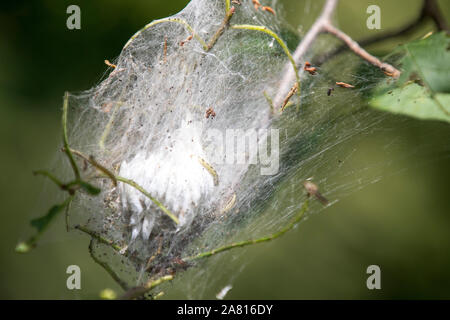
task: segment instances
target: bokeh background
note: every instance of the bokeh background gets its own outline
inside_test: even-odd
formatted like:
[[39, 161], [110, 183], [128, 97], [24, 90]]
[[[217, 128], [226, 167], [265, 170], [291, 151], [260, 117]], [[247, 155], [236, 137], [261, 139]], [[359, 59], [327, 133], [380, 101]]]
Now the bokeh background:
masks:
[[[51, 203], [53, 189], [43, 189], [43, 179], [32, 176], [32, 170], [47, 167], [53, 162], [60, 140], [60, 112], [64, 90], [75, 92], [87, 89], [99, 82], [107, 69], [102, 61], [118, 56], [123, 45], [134, 32], [150, 21], [176, 13], [186, 5], [187, 0], [77, 1], [55, 0], [3, 1], [0, 5], [0, 213], [0, 299], [96, 299], [103, 288], [120, 289], [110, 277], [92, 261], [87, 250], [88, 238], [75, 233], [65, 234], [63, 219], [55, 223], [38, 248], [27, 255], [16, 255], [14, 249], [16, 242], [29, 234], [28, 220], [41, 214]], [[382, 131], [359, 140], [355, 146], [349, 144], [348, 151], [359, 150], [348, 165], [356, 166], [370, 159], [375, 160], [387, 141], [402, 140], [402, 147], [390, 149], [389, 159], [378, 159], [386, 168], [386, 176], [378, 182], [353, 193], [319, 214], [312, 216], [293, 231], [274, 242], [252, 247], [245, 252], [245, 269], [234, 273], [233, 287], [227, 298], [284, 299], [365, 299], [450, 298], [450, 150], [450, 125], [437, 122], [423, 122], [410, 119], [396, 130]], [[338, 23], [342, 29], [356, 39], [398, 27], [415, 18], [421, 6], [421, 0], [382, 1], [342, 0], [338, 9]], [[290, 23], [306, 30], [320, 11], [323, 2], [310, 0], [280, 0]], [[432, 23], [426, 23], [413, 34], [370, 47], [371, 52], [382, 55], [398, 44], [422, 36], [435, 29]], [[82, 272], [82, 291], [69, 291], [66, 287], [66, 267], [72, 264], [80, 265]], [[382, 9], [382, 31], [367, 30], [366, 25], [366, 7], [377, 3]], [[71, 4], [79, 4], [82, 12], [82, 30], [71, 31], [66, 28], [66, 8]], [[380, 265], [382, 273], [382, 290], [366, 289], [366, 267], [372, 264]], [[167, 292], [166, 298], [186, 298], [182, 285], [175, 284], [171, 293]], [[450, 22], [450, 2], [439, 1], [446, 18]], [[240, 260], [231, 262], [227, 270], [241, 270]], [[417, 147], [416, 157], [404, 157]], [[228, 279], [231, 274], [217, 275]]]

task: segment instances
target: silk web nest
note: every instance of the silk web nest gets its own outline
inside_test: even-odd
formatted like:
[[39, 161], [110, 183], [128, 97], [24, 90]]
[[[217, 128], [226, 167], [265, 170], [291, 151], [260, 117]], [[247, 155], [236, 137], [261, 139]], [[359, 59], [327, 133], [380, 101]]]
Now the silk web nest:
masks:
[[[69, 142], [81, 167], [83, 162], [79, 154], [92, 156], [95, 161], [124, 179], [116, 184], [92, 165], [84, 165], [83, 175], [91, 178], [102, 190], [99, 196], [80, 195], [74, 203], [75, 211], [70, 215], [69, 224], [96, 235], [91, 248], [93, 257], [107, 268], [125, 289], [144, 283], [152, 277], [176, 272], [195, 265], [182, 260], [231, 242], [263, 235], [278, 229], [291, 219], [307, 198], [301, 182], [312, 176], [332, 200], [375, 177], [344, 182], [338, 179], [348, 173], [339, 171], [345, 159], [338, 158], [341, 145], [352, 136], [369, 132], [374, 125], [380, 123], [384, 116], [361, 107], [361, 98], [383, 74], [357, 58], [348, 55], [322, 67], [316, 75], [302, 74], [300, 95], [294, 95], [283, 113], [275, 112], [270, 100], [276, 93], [283, 71], [290, 62], [286, 49], [292, 52], [301, 39], [299, 32], [282, 21], [282, 10], [274, 0], [270, 4], [277, 14], [255, 8], [251, 1], [243, 0], [227, 15], [226, 0], [192, 0], [184, 10], [172, 17], [152, 22], [132, 37], [125, 46], [110, 72], [100, 84], [89, 91], [69, 97]], [[257, 135], [257, 147], [247, 144], [243, 152], [233, 152], [237, 159], [227, 159], [227, 131], [231, 129], [252, 141]], [[203, 282], [213, 283], [206, 269], [217, 270], [218, 265], [194, 269], [187, 281], [199, 288]], [[349, 81], [357, 87], [353, 90], [336, 90], [329, 96], [329, 87], [336, 81]], [[334, 40], [325, 36], [310, 51], [311, 58], [325, 46], [333, 46]], [[264, 169], [276, 164], [261, 160], [258, 154], [266, 148], [268, 157], [279, 163], [275, 171], [263, 174]], [[322, 207], [315, 202], [307, 213], [320, 211]], [[259, 28], [237, 28], [243, 25], [251, 25]], [[256, 155], [249, 151], [253, 146], [259, 151]], [[190, 295], [196, 297], [191, 285]], [[277, 38], [263, 30], [270, 30]]]

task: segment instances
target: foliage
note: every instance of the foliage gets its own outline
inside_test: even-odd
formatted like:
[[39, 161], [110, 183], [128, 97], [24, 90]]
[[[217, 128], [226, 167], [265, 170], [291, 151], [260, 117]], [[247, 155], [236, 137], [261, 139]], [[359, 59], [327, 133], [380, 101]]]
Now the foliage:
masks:
[[389, 82], [383, 82], [378, 88], [369, 102], [372, 107], [386, 111], [410, 116], [421, 119], [438, 120], [450, 122], [450, 37], [445, 32], [441, 32], [420, 40], [411, 42], [400, 46], [393, 54], [402, 56], [398, 62], [403, 68], [402, 74], [397, 82], [389, 84]]

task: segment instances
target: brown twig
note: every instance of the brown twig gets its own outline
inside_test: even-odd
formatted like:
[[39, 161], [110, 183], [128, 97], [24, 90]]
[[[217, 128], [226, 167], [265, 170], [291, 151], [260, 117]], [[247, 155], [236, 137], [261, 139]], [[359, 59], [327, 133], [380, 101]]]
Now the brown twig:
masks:
[[91, 256], [94, 261], [108, 272], [108, 273], [122, 288], [124, 291], [130, 290], [126, 282], [122, 280], [118, 274], [106, 263], [100, 260], [94, 253], [94, 248], [93, 250], [94, 245], [94, 241], [92, 238], [89, 245], [89, 252]]
[[163, 62], [166, 63], [167, 61], [167, 38], [165, 35], [164, 39], [163, 52]]
[[96, 239], [99, 243], [102, 243], [110, 247], [114, 250], [122, 254], [122, 252], [124, 256], [128, 256], [128, 252], [124, 249], [126, 248], [121, 247], [118, 245], [112, 240], [107, 239], [103, 237], [99, 234], [95, 232], [84, 226], [78, 225], [77, 225], [73, 228], [89, 235], [92, 239]]
[[[425, 21], [427, 17], [431, 18], [439, 29], [449, 32], [449, 27], [444, 17], [443, 17], [435, 0], [424, 0], [420, 13], [416, 18], [404, 26], [396, 30], [386, 32], [357, 41], [362, 48], [379, 42], [398, 37], [407, 35], [413, 31]], [[347, 45], [343, 44], [337, 48], [314, 59], [314, 62], [317, 66], [322, 64], [331, 58], [336, 56], [342, 53], [348, 49]]]
[[341, 40], [356, 54], [365, 60], [374, 65], [378, 67], [387, 74], [392, 77], [396, 78], [400, 76], [400, 71], [391, 65], [390, 64], [381, 62], [380, 60], [366, 51], [355, 41], [349, 36], [343, 32], [336, 28], [330, 24], [325, 24], [323, 27], [325, 31], [333, 35]]
[[148, 259], [145, 267], [145, 271], [149, 271], [151, 269], [152, 265], [151, 265], [154, 260], [161, 254], [163, 243], [163, 238], [161, 237], [159, 237], [159, 242], [157, 252]]
[[[71, 153], [81, 158], [88, 163], [89, 163], [97, 169], [103, 173], [109, 178], [110, 178], [114, 186], [117, 186], [117, 180], [114, 174], [108, 169], [96, 161], [94, 157], [92, 155], [88, 157], [81, 152], [77, 150], [73, 149], [70, 149]], [[61, 150], [65, 152], [65, 147]]]
[[[294, 61], [298, 66], [300, 64], [301, 60], [316, 38], [322, 31], [323, 25], [329, 22], [337, 4], [337, 0], [328, 0], [325, 4], [321, 14], [309, 30], [294, 52], [293, 57]], [[275, 111], [278, 111], [282, 104], [289, 91], [292, 86], [291, 84], [294, 80], [295, 76], [294, 72], [291, 67], [286, 65], [283, 73], [284, 75], [281, 81], [277, 94], [273, 100]]]
[[[294, 60], [297, 65], [299, 65], [301, 61], [319, 34], [327, 32], [342, 40], [350, 49], [365, 60], [382, 69], [389, 76], [397, 77], [400, 75], [400, 71], [388, 64], [382, 62], [377, 58], [371, 55], [347, 35], [332, 25], [331, 18], [337, 6], [338, 0], [327, 0], [321, 14], [312, 26], [298, 46], [293, 55]], [[295, 75], [291, 68], [286, 67], [277, 94], [274, 100], [274, 107], [278, 109], [282, 106], [283, 101], [290, 89], [290, 84], [294, 80]]]
[[289, 92], [284, 101], [281, 107], [281, 111], [284, 111], [289, 101], [293, 95], [297, 92], [299, 87], [297, 82], [296, 82]]
[[233, 7], [231, 7], [229, 11], [226, 14], [224, 20], [219, 28], [213, 36], [207, 46], [208, 51], [212, 49], [212, 48], [225, 30], [229, 24], [230, 20], [235, 12], [235, 8]]

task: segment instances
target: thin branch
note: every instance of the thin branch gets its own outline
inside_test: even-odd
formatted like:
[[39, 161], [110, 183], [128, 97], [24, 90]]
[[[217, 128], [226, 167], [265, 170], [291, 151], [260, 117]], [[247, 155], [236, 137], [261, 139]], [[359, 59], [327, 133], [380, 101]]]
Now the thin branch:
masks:
[[356, 42], [349, 36], [343, 32], [339, 30], [330, 24], [324, 24], [324, 30], [329, 33], [333, 35], [341, 40], [356, 54], [365, 60], [374, 65], [378, 67], [390, 76], [397, 78], [400, 76], [400, 71], [389, 64], [381, 62], [379, 59], [370, 54], [366, 51]]
[[70, 151], [68, 142], [67, 129], [67, 122], [68, 104], [68, 100], [69, 96], [68, 92], [65, 92], [64, 98], [63, 109], [62, 123], [63, 131], [63, 143], [67, 157], [68, 157], [76, 178], [76, 180], [81, 180], [80, 172], [71, 152]]
[[[327, 32], [332, 34], [345, 42], [345, 43], [351, 50], [364, 59], [373, 64], [379, 67], [387, 74], [393, 77], [398, 77], [401, 72], [389, 64], [381, 62], [381, 61], [367, 52], [347, 35], [333, 26], [331, 21], [331, 17], [336, 8], [338, 0], [327, 0], [321, 14], [301, 42], [294, 53], [293, 57], [296, 65], [299, 65], [304, 56], [320, 33]], [[279, 89], [274, 100], [274, 104], [275, 108], [279, 109], [292, 86], [294, 75], [291, 69], [285, 69], [283, 78], [280, 83]]]
[[[420, 15], [416, 19], [400, 29], [384, 33], [364, 39], [358, 41], [360, 46], [365, 47], [373, 44], [379, 42], [393, 38], [405, 35], [413, 31], [416, 27], [422, 23], [425, 19], [424, 11], [422, 10]], [[321, 65], [330, 59], [340, 54], [349, 49], [346, 44], [342, 44], [342, 45], [331, 51], [327, 53], [321, 55], [313, 60], [314, 65]]]
[[[274, 32], [266, 27], [262, 26], [248, 25], [234, 25], [230, 28], [235, 29], [243, 29], [256, 31], [263, 32], [269, 35], [275, 39], [282, 48], [285, 53], [287, 56], [290, 62], [289, 71], [295, 75], [298, 85], [298, 93], [300, 96], [300, 90], [301, 86], [300, 83], [300, 79], [298, 73], [297, 62], [296, 64], [295, 56], [292, 56], [287, 46], [281, 38]], [[274, 106], [277, 106], [276, 102]], [[292, 70], [291, 68], [292, 65]]]
[[275, 113], [274, 112], [274, 108], [272, 99], [266, 91], [264, 91], [263, 94], [266, 100], [269, 105], [271, 114]]
[[79, 151], [74, 149], [70, 149], [71, 152], [75, 155], [81, 158], [89, 163], [103, 173], [109, 178], [110, 178], [114, 186], [117, 186], [117, 180], [114, 174], [114, 173], [96, 161], [93, 156], [91, 156], [87, 157], [86, 155]]
[[139, 191], [147, 197], [154, 203], [168, 216], [178, 225], [179, 221], [177, 217], [168, 209], [160, 202], [149, 194], [146, 190], [134, 181], [120, 176], [115, 176], [117, 180], [118, 181], [122, 182], [131, 186]]
[[122, 280], [121, 279], [114, 270], [112, 270], [110, 266], [106, 263], [97, 258], [93, 252], [93, 239], [91, 239], [89, 246], [89, 252], [93, 260], [110, 274], [111, 277], [121, 286], [124, 291], [129, 290], [129, 286]]
[[37, 170], [32, 173], [35, 175], [40, 175], [44, 176], [48, 178], [57, 185], [60, 189], [65, 190], [66, 186], [62, 181], [57, 178], [52, 174], [49, 172], [45, 170]]
[[142, 297], [142, 296], [156, 287], [166, 282], [173, 280], [174, 276], [172, 275], [168, 275], [162, 277], [155, 280], [151, 280], [142, 286], [135, 287], [130, 289], [122, 295], [119, 299], [124, 300], [131, 300]]
[[287, 96], [283, 102], [281, 108], [282, 113], [288, 105], [290, 99], [298, 90], [299, 86], [297, 81], [291, 89]]
[[109, 170], [96, 161], [94, 157], [92, 156], [89, 157], [89, 162], [100, 171], [102, 172], [111, 179], [112, 182], [115, 187], [117, 186], [117, 181], [115, 175]]
[[141, 33], [150, 28], [158, 24], [163, 23], [170, 22], [175, 23], [182, 24], [202, 46], [206, 52], [212, 49], [212, 48], [220, 37], [228, 25], [231, 18], [235, 12], [235, 8], [231, 6], [230, 0], [225, 0], [226, 13], [224, 20], [219, 28], [216, 32], [211, 39], [208, 44], [204, 41], [186, 21], [182, 19], [178, 18], [168, 18], [156, 20], [148, 24], [132, 36], [125, 45], [123, 49], [126, 49]]
[[101, 191], [100, 189], [83, 180], [74, 180], [67, 183], [63, 183], [58, 179], [50, 173], [44, 170], [39, 170], [34, 172], [35, 175], [42, 175], [47, 177], [53, 182], [62, 190], [68, 192], [70, 196], [74, 196], [75, 192], [81, 189], [92, 195], [98, 195]]
[[[296, 66], [300, 64], [301, 60], [316, 38], [322, 31], [324, 23], [329, 23], [331, 16], [334, 11], [337, 4], [337, 0], [328, 0], [324, 6], [322, 13], [312, 26], [298, 46], [293, 55], [294, 63]], [[277, 93], [273, 101], [275, 110], [278, 110], [281, 106], [285, 98], [292, 87], [292, 82], [294, 77], [298, 77], [298, 71], [295, 75], [290, 67], [286, 66], [283, 73], [284, 75], [282, 79]]]
[[31, 225], [37, 229], [37, 233], [29, 238], [28, 240], [24, 241], [18, 243], [15, 249], [16, 253], [27, 253], [36, 246], [39, 239], [47, 229], [50, 224], [61, 211], [68, 206], [73, 199], [73, 196], [69, 196], [62, 204], [52, 206], [45, 216], [35, 219], [31, 220]]
[[[439, 29], [449, 31], [448, 25], [444, 17], [443, 17], [435, 0], [424, 0], [419, 15], [413, 20], [404, 26], [396, 30], [386, 32], [367, 38], [358, 41], [360, 46], [364, 47], [383, 41], [393, 38], [407, 35], [418, 27], [425, 21], [427, 17], [431, 18]], [[322, 64], [331, 58], [336, 56], [348, 49], [348, 47], [344, 44], [329, 52], [324, 54], [314, 60], [314, 64], [318, 65]]]
[[157, 250], [155, 254], [154, 254], [148, 259], [145, 267], [145, 271], [149, 271], [151, 269], [152, 265], [151, 265], [152, 263], [161, 253], [163, 245], [163, 238], [161, 237], [159, 237], [159, 242]]
[[202, 46], [205, 51], [208, 51], [208, 46], [206, 43], [195, 31], [185, 20], [178, 18], [166, 18], [164, 19], [156, 20], [148, 24], [143, 28], [133, 35], [125, 45], [123, 49], [125, 49], [144, 31], [158, 24], [163, 23], [169, 22], [176, 23], [180, 24], [186, 27], [186, 28]]
[[142, 193], [152, 201], [178, 225], [179, 221], [177, 217], [159, 201], [155, 198], [151, 196], [149, 192], [148, 192], [142, 187], [138, 184], [132, 180], [122, 177], [116, 175], [106, 168], [95, 161], [92, 157], [88, 157], [84, 154], [78, 150], [70, 149], [73, 154], [77, 155], [91, 164], [104, 173], [105, 177], [112, 179], [116, 184], [118, 180], [119, 181], [129, 185], [133, 187]]
[[91, 238], [95, 239], [101, 243], [102, 243], [109, 246], [116, 251], [124, 255], [126, 255], [126, 250], [113, 242], [112, 240], [109, 240], [101, 236], [95, 232], [91, 230], [86, 227], [79, 225], [78, 225], [74, 227], [74, 228], [83, 232], [90, 236]]
[[73, 202], [73, 196], [72, 198], [67, 205], [65, 209], [65, 218], [66, 230], [68, 233], [70, 229], [69, 216], [70, 211], [72, 202]]
[[226, 14], [224, 20], [219, 28], [213, 36], [207, 46], [206, 52], [207, 51], [211, 50], [219, 38], [228, 26], [230, 21], [230, 20], [235, 12], [235, 8], [233, 7], [229, 8], [231, 9], [227, 9]]
[[194, 256], [184, 258], [183, 261], [186, 262], [197, 260], [209, 257], [222, 252], [230, 250], [235, 248], [242, 247], [259, 243], [266, 242], [276, 239], [283, 235], [287, 232], [291, 230], [294, 226], [300, 222], [308, 208], [309, 200], [307, 199], [302, 206], [300, 210], [291, 222], [279, 231], [268, 236], [257, 239], [248, 240], [235, 243], [227, 245], [210, 251], [204, 252]]
[[152, 300], [157, 300], [163, 296], [164, 296], [164, 292], [162, 291], [158, 293], [152, 297]]
[[129, 77], [126, 85], [123, 86], [119, 97], [118, 101], [115, 102], [115, 105], [112, 114], [109, 119], [101, 136], [99, 142], [99, 146], [103, 151], [105, 148], [105, 142], [108, 137], [115, 120], [115, 118], [119, 110], [119, 108], [124, 104], [121, 100], [123, 97], [125, 93], [129, 83]]
[[231, 8], [231, 1], [229, 0], [225, 0], [225, 4], [226, 10], [225, 8], [226, 14]]

